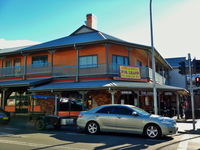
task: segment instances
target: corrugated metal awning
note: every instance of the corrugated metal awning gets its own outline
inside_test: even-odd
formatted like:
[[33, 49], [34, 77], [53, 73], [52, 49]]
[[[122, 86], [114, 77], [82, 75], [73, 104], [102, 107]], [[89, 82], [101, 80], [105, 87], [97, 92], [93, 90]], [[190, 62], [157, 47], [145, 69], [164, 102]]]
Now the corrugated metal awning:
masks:
[[[74, 82], [57, 82], [51, 83], [33, 88], [32, 88], [29, 90], [33, 92], [48, 91], [63, 91], [82, 90], [91, 90], [108, 89], [110, 88], [115, 89], [120, 89], [141, 90], [152, 90], [153, 88], [153, 84], [149, 82], [148, 83], [144, 82], [129, 82], [125, 81], [107, 80], [99, 80], [97, 81], [92, 81]], [[164, 85], [156, 84], [156, 86], [158, 90], [169, 91], [187, 91], [186, 89], [178, 87]]]
[[17, 87], [29, 87], [37, 85], [46, 83], [51, 81], [53, 79], [49, 78], [41, 78], [39, 79], [34, 79], [18, 80], [14, 80], [4, 81], [0, 81], [0, 88], [3, 88], [14, 87], [12, 88]]

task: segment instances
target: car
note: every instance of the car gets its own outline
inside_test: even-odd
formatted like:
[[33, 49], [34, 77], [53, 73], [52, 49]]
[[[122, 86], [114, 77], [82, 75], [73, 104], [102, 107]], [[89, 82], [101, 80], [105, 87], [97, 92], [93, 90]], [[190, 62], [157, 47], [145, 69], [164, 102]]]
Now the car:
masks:
[[9, 123], [10, 119], [10, 113], [5, 111], [4, 110], [0, 108], [0, 124], [5, 124]]
[[88, 111], [82, 112], [79, 115], [77, 121], [77, 125], [80, 130], [84, 130], [90, 134], [95, 134], [101, 131], [104, 132], [118, 132], [129, 133], [142, 134], [152, 139], [158, 138], [164, 135], [169, 135], [176, 134], [176, 133], [178, 129], [175, 120], [171, 118], [154, 115], [150, 114], [147, 112], [135, 106], [129, 105], [115, 104], [111, 104], [109, 105], [105, 105], [99, 106]]

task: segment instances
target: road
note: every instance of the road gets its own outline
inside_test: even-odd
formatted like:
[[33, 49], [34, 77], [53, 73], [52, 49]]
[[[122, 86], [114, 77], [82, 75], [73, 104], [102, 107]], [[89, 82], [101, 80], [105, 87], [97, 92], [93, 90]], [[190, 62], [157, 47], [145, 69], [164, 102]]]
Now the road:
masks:
[[39, 131], [35, 130], [31, 124], [19, 124], [22, 122], [18, 120], [18, 123], [12, 123], [8, 125], [4, 126], [0, 126], [0, 150], [61, 150], [96, 150], [100, 149], [109, 150], [141, 150], [139, 149], [158, 150], [200, 150], [200, 134], [195, 132], [182, 133], [177, 133], [176, 135], [164, 137], [158, 140], [154, 140], [148, 139], [140, 135], [127, 134], [107, 133], [101, 133], [97, 135], [89, 135], [83, 132], [77, 131], [75, 127], [64, 127], [59, 130], [55, 130], [50, 127], [43, 131]]

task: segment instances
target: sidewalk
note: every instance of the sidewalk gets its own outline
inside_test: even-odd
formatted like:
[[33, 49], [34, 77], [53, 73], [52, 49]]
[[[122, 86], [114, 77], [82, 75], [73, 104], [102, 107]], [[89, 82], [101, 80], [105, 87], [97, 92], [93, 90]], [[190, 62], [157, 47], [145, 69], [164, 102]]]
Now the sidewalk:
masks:
[[181, 133], [187, 133], [191, 134], [189, 133], [194, 134], [200, 134], [200, 119], [195, 119], [195, 130], [193, 130], [193, 120], [191, 119], [186, 119], [188, 120], [182, 119], [176, 119], [178, 128], [178, 132]]

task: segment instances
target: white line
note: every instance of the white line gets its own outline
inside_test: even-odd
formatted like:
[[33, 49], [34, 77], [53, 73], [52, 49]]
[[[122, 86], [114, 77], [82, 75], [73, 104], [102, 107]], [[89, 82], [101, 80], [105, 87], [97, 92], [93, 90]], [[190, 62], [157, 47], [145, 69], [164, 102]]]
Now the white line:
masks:
[[11, 140], [13, 141], [9, 140], [1, 140], [0, 138], [0, 143], [8, 144], [12, 144], [17, 145], [26, 146], [40, 148], [46, 148], [56, 150], [67, 150], [65, 149], [70, 150], [85, 150], [87, 149], [76, 148], [72, 148], [68, 146], [58, 146], [43, 144], [31, 143], [27, 142], [15, 141]]
[[190, 137], [188, 134], [184, 134], [181, 139], [180, 141], [181, 141], [178, 146], [177, 149], [178, 150], [187, 150], [188, 144], [188, 140]]

